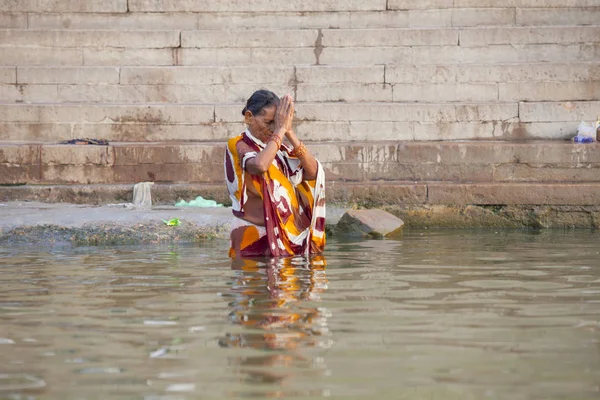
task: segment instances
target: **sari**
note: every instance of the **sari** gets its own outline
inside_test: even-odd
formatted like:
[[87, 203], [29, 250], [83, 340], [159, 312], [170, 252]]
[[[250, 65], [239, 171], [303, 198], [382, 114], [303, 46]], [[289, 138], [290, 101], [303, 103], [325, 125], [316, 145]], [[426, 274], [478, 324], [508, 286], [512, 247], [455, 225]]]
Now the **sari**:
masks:
[[[230, 257], [274, 257], [298, 255], [318, 254], [323, 251], [325, 244], [325, 183], [323, 167], [318, 160], [317, 178], [313, 180], [305, 180], [303, 168], [299, 159], [291, 155], [292, 149], [283, 144], [266, 172], [260, 175], [250, 175], [251, 179], [246, 178], [246, 163], [256, 155], [267, 146], [247, 130], [240, 135], [230, 139], [227, 144], [224, 163], [227, 187], [232, 203], [233, 214], [239, 218], [232, 227]], [[262, 200], [266, 226], [257, 226], [244, 220], [244, 207], [248, 199], [247, 185], [252, 185]]]

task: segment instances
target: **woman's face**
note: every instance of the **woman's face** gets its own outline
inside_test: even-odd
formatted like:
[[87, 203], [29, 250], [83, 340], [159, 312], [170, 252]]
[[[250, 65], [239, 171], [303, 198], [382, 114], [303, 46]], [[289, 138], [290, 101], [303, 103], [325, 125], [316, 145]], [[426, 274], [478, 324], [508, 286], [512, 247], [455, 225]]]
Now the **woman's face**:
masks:
[[246, 112], [245, 121], [251, 134], [265, 143], [272, 136], [274, 129], [274, 121], [276, 110], [276, 105], [272, 105], [264, 108], [258, 115], [254, 115], [249, 111]]

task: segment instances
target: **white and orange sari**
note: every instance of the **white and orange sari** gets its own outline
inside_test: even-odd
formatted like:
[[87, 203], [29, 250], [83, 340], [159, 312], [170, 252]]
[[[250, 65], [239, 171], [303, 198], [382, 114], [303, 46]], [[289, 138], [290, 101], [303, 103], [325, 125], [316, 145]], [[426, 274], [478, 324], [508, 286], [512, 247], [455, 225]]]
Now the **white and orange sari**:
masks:
[[[247, 131], [229, 140], [225, 154], [225, 175], [234, 215], [239, 218], [232, 228], [230, 257], [271, 257], [316, 254], [323, 252], [326, 240], [325, 231], [325, 181], [322, 165], [318, 162], [317, 179], [306, 181], [303, 176], [304, 172], [299, 159], [291, 156], [291, 150], [287, 145], [282, 145], [268, 171], [261, 175], [251, 175], [251, 182], [246, 182], [246, 163], [263, 149], [267, 145]], [[244, 215], [244, 206], [248, 198], [247, 185], [253, 185], [263, 202], [265, 226], [257, 226], [242, 219]], [[247, 149], [240, 152], [240, 148]]]

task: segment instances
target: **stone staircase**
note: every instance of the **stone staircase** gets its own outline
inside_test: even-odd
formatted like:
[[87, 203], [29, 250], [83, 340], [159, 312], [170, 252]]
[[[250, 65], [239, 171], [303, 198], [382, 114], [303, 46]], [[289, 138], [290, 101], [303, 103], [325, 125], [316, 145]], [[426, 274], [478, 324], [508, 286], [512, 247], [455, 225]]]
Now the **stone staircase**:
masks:
[[[0, 185], [0, 200], [31, 199], [54, 201], [108, 202], [127, 197], [132, 183], [152, 180], [159, 198], [167, 203], [179, 196], [201, 194], [226, 201], [221, 159], [225, 140], [243, 130], [241, 111], [245, 99], [258, 87], [293, 95], [297, 103], [296, 131], [326, 166], [330, 199], [370, 204], [532, 204], [597, 205], [600, 201], [600, 144], [577, 145], [567, 142], [581, 120], [594, 121], [600, 114], [600, 0], [510, 0], [501, 5], [491, 0], [297, 0], [286, 1], [116, 0], [5, 0], [0, 3]], [[86, 137], [109, 140], [110, 146], [58, 145], [60, 141]]]

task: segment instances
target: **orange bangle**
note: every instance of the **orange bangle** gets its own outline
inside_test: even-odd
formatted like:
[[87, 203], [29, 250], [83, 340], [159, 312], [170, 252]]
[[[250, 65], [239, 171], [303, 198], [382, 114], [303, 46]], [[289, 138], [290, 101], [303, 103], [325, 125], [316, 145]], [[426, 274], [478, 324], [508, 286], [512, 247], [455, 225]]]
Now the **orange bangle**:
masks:
[[301, 158], [305, 156], [307, 152], [307, 149], [305, 145], [301, 142], [300, 142], [298, 146], [293, 150], [292, 154], [294, 157]]
[[273, 134], [269, 140], [270, 143], [271, 141], [276, 143], [278, 149], [280, 148], [282, 144], [282, 139], [278, 136]]

